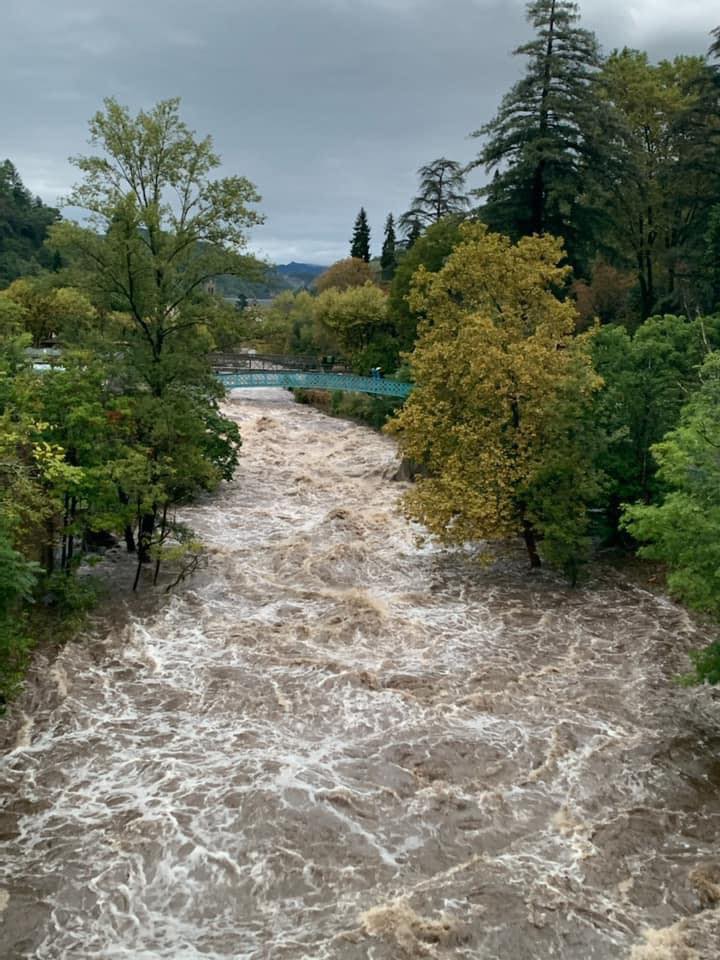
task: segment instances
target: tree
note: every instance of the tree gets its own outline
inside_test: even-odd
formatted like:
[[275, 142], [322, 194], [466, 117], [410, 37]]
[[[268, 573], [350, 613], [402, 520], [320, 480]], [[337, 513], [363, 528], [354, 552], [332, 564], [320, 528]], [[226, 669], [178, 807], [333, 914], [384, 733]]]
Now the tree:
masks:
[[462, 214], [469, 205], [469, 199], [465, 191], [465, 168], [459, 163], [443, 157], [430, 162], [418, 170], [420, 181], [418, 194], [413, 198], [410, 208], [401, 217], [399, 222], [408, 237], [416, 239], [420, 231], [450, 215]]
[[630, 302], [632, 292], [635, 287], [635, 276], [629, 271], [620, 270], [599, 258], [592, 266], [589, 281], [581, 280], [574, 282], [572, 289], [580, 316], [582, 328], [587, 328], [597, 320], [604, 324], [615, 322], [631, 324], [632, 312]]
[[428, 272], [436, 272], [440, 270], [454, 247], [460, 240], [460, 220], [456, 217], [449, 217], [431, 226], [403, 256], [396, 271], [390, 288], [388, 309], [390, 318], [393, 324], [401, 351], [410, 351], [415, 346], [418, 323], [423, 314], [412, 308], [408, 300], [414, 276], [421, 266]]
[[24, 309], [24, 328], [31, 334], [33, 346], [40, 346], [43, 341], [56, 336], [63, 343], [76, 342], [82, 339], [97, 318], [97, 312], [86, 294], [72, 288], [56, 286], [52, 277], [48, 283], [48, 278], [23, 278], [14, 281], [0, 296], [17, 304]]
[[72, 159], [85, 178], [69, 195], [68, 204], [88, 211], [88, 228], [72, 223], [57, 224], [51, 232], [53, 242], [85, 268], [94, 291], [130, 317], [134, 332], [145, 353], [144, 372], [155, 395], [161, 395], [164, 381], [163, 356], [180, 333], [202, 325], [208, 283], [221, 274], [242, 275], [247, 267], [240, 253], [246, 243], [246, 228], [263, 221], [250, 207], [261, 199], [248, 179], [236, 176], [213, 180], [210, 173], [221, 164], [209, 137], [198, 140], [179, 117], [179, 98], [164, 101], [134, 117], [111, 97], [90, 122], [91, 143], [99, 147], [102, 154]]
[[350, 257], [335, 263], [315, 280], [315, 289], [319, 294], [330, 288], [344, 290], [351, 287], [362, 286], [372, 281], [372, 272], [367, 262], [357, 257]]
[[368, 263], [370, 259], [370, 230], [365, 210], [362, 206], [355, 222], [351, 244], [351, 258], [359, 259]]
[[708, 350], [720, 347], [720, 318], [704, 318], [691, 321], [683, 317], [667, 316], [650, 318], [632, 334], [619, 324], [602, 327], [593, 340], [593, 356], [596, 369], [605, 383], [595, 397], [594, 420], [605, 429], [607, 440], [599, 462], [606, 477], [607, 518], [611, 537], [617, 534], [622, 504], [637, 501], [647, 503], [656, 502], [664, 490], [651, 450], [678, 422], [682, 406], [699, 385], [698, 371]]
[[593, 84], [600, 59], [597, 41], [592, 33], [578, 26], [579, 17], [577, 4], [563, 0], [535, 0], [527, 5], [527, 18], [535, 30], [535, 39], [515, 49], [514, 54], [529, 57], [525, 76], [506, 94], [495, 117], [472, 135], [487, 138], [476, 162], [495, 174], [493, 181], [478, 192], [486, 201], [481, 217], [492, 227], [513, 237], [548, 232], [564, 238], [572, 260], [575, 253], [579, 217], [589, 163], [598, 163], [596, 129], [598, 111], [601, 107], [594, 95]]
[[702, 385], [683, 408], [680, 424], [651, 450], [659, 465], [659, 474], [669, 490], [658, 505], [635, 505], [627, 508], [624, 521], [631, 534], [643, 544], [639, 554], [668, 564], [668, 585], [675, 595], [697, 609], [720, 616], [720, 437], [720, 355], [713, 353], [706, 359], [701, 372]]
[[253, 340], [267, 346], [273, 352], [284, 354], [316, 354], [321, 348], [315, 337], [315, 307], [316, 299], [306, 290], [286, 291], [275, 297], [269, 306], [261, 310], [258, 319], [254, 322]]
[[[166, 100], [134, 117], [112, 98], [90, 121], [91, 141], [101, 154], [74, 158], [85, 179], [71, 192], [68, 202], [89, 212], [86, 226], [66, 222], [52, 227], [52, 241], [69, 256], [86, 289], [96, 301], [115, 311], [112, 331], [99, 331], [93, 348], [110, 365], [116, 389], [131, 397], [129, 452], [116, 472], [120, 500], [133, 503], [139, 526], [139, 562], [147, 562], [154, 546], [165, 538], [167, 515], [174, 505], [232, 475], [239, 438], [236, 425], [220, 416], [216, 404], [223, 391], [212, 375], [207, 354], [215, 346], [208, 319], [213, 316], [213, 296], [208, 288], [215, 275], [243, 275], [248, 261], [242, 254], [248, 228], [262, 219], [251, 207], [260, 199], [252, 183], [240, 176], [212, 179], [220, 162], [209, 137], [198, 139], [180, 119], [178, 99]], [[159, 542], [153, 539], [160, 524]]]
[[421, 236], [423, 231], [420, 223], [418, 220], [414, 220], [409, 224], [405, 226], [405, 234], [403, 240], [405, 250], [410, 250]]
[[411, 297], [411, 308], [425, 312], [411, 362], [417, 386], [391, 426], [403, 453], [424, 467], [426, 474], [406, 497], [408, 515], [424, 523], [443, 542], [452, 544], [523, 536], [532, 567], [540, 565], [540, 552], [575, 578], [587, 545], [587, 507], [599, 491], [592, 460], [594, 444], [589, 402], [601, 383], [591, 364], [588, 335], [575, 336], [576, 314], [572, 302], [559, 300], [554, 291], [564, 284], [569, 269], [557, 265], [564, 255], [561, 241], [548, 236], [521, 239], [517, 245], [479, 224], [463, 224], [460, 241], [439, 273], [418, 272]]
[[712, 32], [711, 30], [711, 35], [715, 38], [709, 50], [709, 55], [716, 58], [720, 59], [720, 26], [718, 26]]
[[394, 220], [392, 213], [389, 213], [385, 225], [385, 232], [380, 263], [382, 271], [383, 280], [391, 280], [394, 275], [397, 264], [396, 255], [396, 240]]
[[322, 349], [338, 352], [349, 359], [354, 370], [366, 375], [373, 366], [380, 366], [386, 370], [394, 370], [397, 364], [397, 354], [396, 343], [392, 335], [392, 327], [388, 319], [386, 294], [375, 285], [368, 283], [361, 287], [353, 287], [345, 290], [329, 289], [318, 296], [315, 306], [316, 337]]
[[703, 283], [699, 282], [710, 210], [720, 192], [720, 179], [716, 159], [720, 143], [720, 88], [702, 57], [682, 57], [652, 65], [644, 52], [625, 49], [612, 55], [604, 65], [597, 83], [598, 94], [609, 104], [611, 120], [607, 133], [607, 161], [597, 167], [597, 202], [604, 210], [607, 226], [604, 232], [605, 245], [618, 265], [630, 267], [635, 271], [640, 293], [640, 315], [643, 320], [657, 310], [689, 309]]

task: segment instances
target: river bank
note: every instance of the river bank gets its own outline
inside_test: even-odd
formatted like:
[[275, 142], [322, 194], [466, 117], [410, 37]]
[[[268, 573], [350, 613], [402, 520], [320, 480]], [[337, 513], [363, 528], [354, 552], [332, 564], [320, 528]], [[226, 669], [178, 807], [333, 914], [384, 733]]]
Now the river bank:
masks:
[[[209, 546], [210, 565], [176, 596], [119, 624], [97, 624], [87, 639], [63, 649], [35, 699], [33, 724], [2, 764], [4, 894], [0, 943], [7, 958], [184, 958], [395, 958], [403, 956], [589, 960], [635, 957], [711, 960], [720, 928], [713, 906], [720, 804], [720, 709], [712, 690], [680, 690], [672, 678], [685, 669], [687, 650], [705, 643], [703, 629], [680, 608], [602, 568], [578, 591], [545, 572], [528, 575], [522, 555], [484, 567], [478, 554], [437, 551], [398, 515], [397, 457], [391, 441], [365, 428], [328, 418], [273, 391], [234, 398], [230, 406], [245, 436], [238, 477], [218, 494], [188, 511], [188, 518]], [[21, 917], [33, 916], [32, 927], [21, 933]]]

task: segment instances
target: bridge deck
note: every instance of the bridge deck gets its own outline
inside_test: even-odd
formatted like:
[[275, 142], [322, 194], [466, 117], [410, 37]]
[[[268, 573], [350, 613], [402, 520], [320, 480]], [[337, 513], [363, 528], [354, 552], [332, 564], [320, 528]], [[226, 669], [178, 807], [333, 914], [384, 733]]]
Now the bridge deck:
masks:
[[288, 370], [232, 372], [217, 371], [218, 378], [228, 389], [241, 388], [277, 387], [319, 389], [348, 392], [359, 392], [382, 396], [404, 398], [408, 396], [412, 390], [414, 384], [379, 378], [366, 377], [347, 373], [329, 373], [317, 371], [307, 372]]

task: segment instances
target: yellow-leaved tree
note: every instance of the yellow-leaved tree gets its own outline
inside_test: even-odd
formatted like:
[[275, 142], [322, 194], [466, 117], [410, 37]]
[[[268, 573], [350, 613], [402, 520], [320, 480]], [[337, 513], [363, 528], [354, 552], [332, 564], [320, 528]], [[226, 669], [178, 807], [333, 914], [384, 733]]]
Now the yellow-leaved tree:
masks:
[[405, 455], [423, 465], [425, 474], [405, 498], [408, 515], [424, 523], [445, 544], [524, 537], [532, 566], [540, 566], [542, 557], [563, 568], [574, 581], [587, 547], [588, 505], [599, 492], [599, 481], [593, 466], [596, 433], [590, 418], [590, 399], [602, 381], [593, 369], [589, 353], [589, 334], [575, 335], [577, 315], [573, 301], [558, 298], [570, 269], [560, 265], [563, 255], [562, 241], [549, 236], [524, 237], [516, 244], [476, 223], [461, 226], [461, 240], [438, 273], [417, 272], [409, 300], [412, 309], [424, 315], [411, 362], [417, 386], [403, 409], [389, 425]]

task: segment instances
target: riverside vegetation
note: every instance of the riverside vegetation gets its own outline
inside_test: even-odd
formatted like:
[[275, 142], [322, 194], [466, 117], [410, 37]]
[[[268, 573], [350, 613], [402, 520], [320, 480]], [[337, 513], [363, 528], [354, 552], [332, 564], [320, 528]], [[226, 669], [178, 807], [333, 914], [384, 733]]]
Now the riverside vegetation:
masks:
[[[678, 598], [711, 616], [720, 616], [720, 512], [717, 447], [720, 317], [720, 40], [705, 55], [652, 63], [642, 51], [624, 49], [603, 57], [595, 37], [581, 27], [575, 3], [537, 0], [527, 6], [535, 38], [515, 51], [528, 61], [525, 75], [504, 98], [496, 116], [477, 131], [483, 145], [475, 164], [492, 174], [487, 186], [472, 192], [465, 187], [468, 170], [444, 157], [421, 166], [419, 191], [404, 214], [386, 219], [381, 258], [371, 258], [371, 234], [364, 208], [354, 226], [350, 258], [332, 266], [311, 290], [283, 293], [266, 309], [233, 309], [211, 293], [215, 277], [259, 278], [263, 267], [244, 252], [247, 230], [260, 221], [256, 188], [243, 177], [212, 178], [220, 162], [208, 138], [198, 139], [181, 120], [176, 99], [134, 116], [111, 98], [90, 123], [96, 154], [74, 160], [83, 178], [68, 201], [88, 214], [79, 226], [30, 196], [9, 160], [0, 169], [0, 507], [0, 693], [7, 698], [18, 683], [40, 621], [81, 609], [89, 602], [80, 570], [99, 543], [121, 540], [137, 560], [135, 583], [158, 580], [163, 562], [180, 579], [197, 564], [201, 544], [176, 518], [175, 508], [233, 475], [241, 442], [237, 426], [220, 412], [221, 389], [210, 372], [210, 351], [248, 342], [285, 353], [341, 354], [358, 373], [374, 367], [415, 377], [417, 387], [403, 409], [387, 411], [371, 401], [342, 400], [335, 408], [388, 423], [402, 451], [423, 468], [404, 508], [446, 544], [523, 537], [532, 567], [548, 561], [576, 580], [596, 543], [623, 544], [667, 565], [669, 587]], [[53, 335], [63, 343], [63, 367], [39, 373], [25, 351]], [[696, 656], [693, 680], [720, 680], [720, 644]]]

